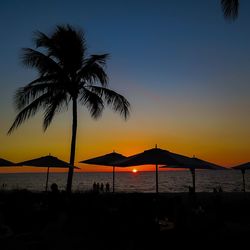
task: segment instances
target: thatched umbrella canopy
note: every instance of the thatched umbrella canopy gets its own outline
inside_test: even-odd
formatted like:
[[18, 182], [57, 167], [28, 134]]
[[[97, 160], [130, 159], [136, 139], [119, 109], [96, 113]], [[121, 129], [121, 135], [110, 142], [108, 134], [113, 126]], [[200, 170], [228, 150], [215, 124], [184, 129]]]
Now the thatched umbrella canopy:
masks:
[[78, 167], [73, 166], [66, 162], [61, 160], [56, 157], [49, 155], [47, 156], [45, 156], [29, 160], [17, 163], [16, 165], [23, 166], [42, 167], [46, 167], [47, 169], [47, 173], [45, 189], [47, 192], [48, 187], [49, 173], [50, 168], [71, 168], [71, 167], [79, 169]]
[[82, 163], [94, 165], [100, 165], [104, 166], [113, 167], [113, 192], [115, 192], [115, 168], [118, 167], [120, 167], [114, 163], [122, 160], [126, 160], [124, 159], [128, 158], [123, 155], [115, 152], [113, 152], [111, 153], [96, 157], [81, 161], [79, 162]]
[[237, 170], [241, 170], [243, 182], [243, 192], [245, 192], [245, 171], [250, 169], [250, 162], [248, 162], [232, 167], [232, 169]]
[[204, 160], [194, 157], [191, 158], [187, 157], [184, 158], [177, 155], [176, 158], [177, 156], [178, 161], [179, 161], [183, 164], [177, 165], [171, 165], [160, 167], [163, 168], [178, 168], [189, 169], [192, 175], [193, 189], [194, 193], [196, 189], [196, 185], [195, 170], [198, 169], [217, 170], [225, 170], [227, 169], [221, 166]]

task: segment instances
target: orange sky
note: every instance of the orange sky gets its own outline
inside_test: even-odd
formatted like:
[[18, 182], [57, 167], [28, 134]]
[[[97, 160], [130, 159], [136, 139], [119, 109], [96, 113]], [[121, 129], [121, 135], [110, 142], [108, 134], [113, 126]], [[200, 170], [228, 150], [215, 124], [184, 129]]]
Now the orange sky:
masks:
[[[208, 125], [208, 123], [198, 124], [195, 122], [185, 120], [186, 124], [181, 123], [179, 118], [171, 119], [171, 113], [161, 118], [159, 122], [153, 116], [147, 117], [140, 116], [138, 111], [132, 113], [131, 118], [125, 122], [116, 115], [107, 111], [99, 121], [94, 121], [90, 119], [86, 112], [82, 112], [79, 121], [77, 140], [76, 163], [83, 160], [112, 152], [113, 150], [126, 156], [138, 153], [153, 147], [157, 144], [161, 148], [174, 152], [188, 156], [193, 156], [225, 166], [232, 166], [244, 162], [249, 161], [249, 151], [250, 145], [249, 140], [243, 140], [250, 137], [249, 129], [244, 131], [239, 129], [235, 132], [229, 123], [226, 130], [216, 124]], [[16, 162], [22, 161], [50, 154], [58, 157], [65, 161], [69, 161], [70, 140], [71, 126], [70, 112], [59, 115], [44, 134], [41, 128], [41, 117], [39, 116], [29, 121], [23, 125], [10, 136], [0, 133], [1, 149], [0, 157]], [[112, 168], [80, 164], [75, 164], [81, 167], [81, 171], [112, 171]], [[8, 168], [1, 168], [0, 172], [25, 171], [40, 171], [43, 169], [37, 168], [16, 168], [12, 169]], [[2, 131], [6, 131], [13, 117], [12, 115], [2, 125]], [[138, 166], [137, 169], [141, 171], [150, 170], [154, 170], [154, 166]], [[131, 170], [132, 168], [123, 170]]]
[[[102, 119], [95, 121], [91, 120], [86, 112], [83, 111], [79, 117], [78, 133], [77, 138], [76, 163], [83, 160], [112, 152], [113, 150], [126, 156], [138, 153], [153, 147], [157, 144], [161, 148], [174, 152], [188, 156], [193, 156], [225, 166], [232, 166], [244, 162], [249, 161], [249, 154], [250, 142], [244, 138], [250, 138], [250, 131], [241, 129], [235, 130], [229, 123], [224, 131], [223, 125], [219, 125], [215, 122], [209, 124], [201, 119], [199, 124], [190, 120], [180, 121], [181, 118], [171, 119], [171, 114], [161, 117], [158, 123], [154, 114], [149, 117], [146, 116], [142, 117], [139, 111], [132, 112], [130, 119], [125, 122], [117, 115], [110, 112], [105, 112]], [[58, 157], [65, 161], [69, 160], [71, 126], [70, 112], [56, 116], [54, 122], [44, 134], [41, 128], [41, 118], [39, 115], [21, 126], [12, 135], [8, 136], [4, 133], [0, 133], [1, 149], [1, 157], [15, 162], [22, 161], [50, 154]], [[112, 168], [80, 164], [75, 164], [81, 167], [81, 171], [112, 171]], [[1, 168], [0, 172], [25, 171], [42, 171], [42, 169], [32, 168], [16, 168], [12, 169], [8, 168]], [[3, 131], [7, 131], [9, 125], [14, 115], [12, 115], [0, 125]], [[137, 169], [141, 171], [154, 170], [154, 166], [138, 166]], [[123, 170], [125, 171], [132, 170], [132, 168]], [[63, 170], [51, 170], [54, 171], [65, 171]]]

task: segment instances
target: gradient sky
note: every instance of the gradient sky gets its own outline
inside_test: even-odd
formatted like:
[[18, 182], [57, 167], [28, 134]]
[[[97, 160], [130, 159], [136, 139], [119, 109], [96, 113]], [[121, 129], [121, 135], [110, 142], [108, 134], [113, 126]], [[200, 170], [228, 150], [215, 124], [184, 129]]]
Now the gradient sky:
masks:
[[[42, 129], [42, 116], [38, 115], [25, 123], [10, 136], [5, 135], [16, 115], [13, 105], [13, 96], [17, 88], [25, 85], [36, 77], [36, 72], [22, 66], [19, 59], [21, 47], [32, 47], [32, 32], [38, 30], [49, 34], [57, 24], [69, 24], [84, 29], [90, 53], [111, 53], [107, 69], [110, 79], [110, 87], [127, 97], [132, 106], [131, 118], [125, 123], [118, 115], [107, 109], [98, 121], [92, 120], [85, 108], [79, 108], [79, 120], [77, 140], [76, 162], [81, 160], [110, 152], [114, 150], [125, 155], [130, 155], [154, 147], [156, 143], [162, 148], [189, 156], [195, 155], [200, 158], [227, 166], [249, 161], [250, 135], [250, 1], [241, 0], [240, 13], [239, 18], [234, 22], [227, 21], [223, 18], [219, 0], [161, 0], [72, 1], [26, 1], [5, 0], [0, 2], [0, 27], [1, 35], [0, 58], [0, 157], [15, 161], [20, 161], [43, 155], [52, 154], [68, 161], [69, 157], [71, 133], [71, 114], [70, 110], [57, 116], [45, 134]], [[84, 171], [91, 171], [94, 167], [81, 165]], [[96, 170], [107, 170], [102, 167]], [[0, 171], [11, 171], [7, 169]]]

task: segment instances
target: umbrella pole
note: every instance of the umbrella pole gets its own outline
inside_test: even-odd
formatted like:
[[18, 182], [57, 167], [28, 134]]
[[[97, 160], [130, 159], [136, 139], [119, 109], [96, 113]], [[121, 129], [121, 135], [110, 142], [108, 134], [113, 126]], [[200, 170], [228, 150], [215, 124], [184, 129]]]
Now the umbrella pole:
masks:
[[156, 193], [158, 193], [158, 166], [156, 163]]
[[243, 192], [245, 192], [245, 169], [240, 170], [242, 171], [243, 185]]
[[196, 190], [195, 176], [195, 169], [190, 169], [192, 175], [193, 189], [194, 194]]
[[48, 166], [47, 171], [46, 184], [45, 192], [46, 190], [46, 193], [48, 189], [48, 185], [49, 173], [49, 168]]
[[115, 191], [115, 166], [113, 166], [113, 194]]

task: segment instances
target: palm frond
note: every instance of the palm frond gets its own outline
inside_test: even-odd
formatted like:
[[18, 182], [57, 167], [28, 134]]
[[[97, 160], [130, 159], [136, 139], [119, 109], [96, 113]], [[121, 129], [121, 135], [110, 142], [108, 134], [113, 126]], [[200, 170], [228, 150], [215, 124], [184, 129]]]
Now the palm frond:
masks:
[[102, 54], [98, 55], [94, 54], [92, 55], [87, 59], [86, 59], [85, 63], [88, 64], [98, 64], [104, 66], [106, 65], [107, 58], [108, 60], [110, 56], [107, 52], [106, 54]]
[[57, 73], [62, 73], [62, 70], [56, 62], [48, 56], [38, 51], [34, 50], [30, 48], [24, 48], [23, 51], [22, 58], [21, 56], [22, 62], [23, 64], [29, 67], [36, 68], [42, 76], [43, 75]]
[[14, 97], [14, 104], [17, 110], [19, 111], [32, 101], [38, 96], [50, 90], [59, 86], [55, 86], [58, 82], [58, 75], [56, 74], [52, 75], [42, 76], [34, 80], [25, 86], [18, 89]]
[[59, 63], [64, 70], [70, 73], [72, 73], [78, 70], [82, 67], [83, 61], [84, 56], [85, 58], [86, 47], [86, 43], [83, 31], [75, 29], [69, 25], [59, 25], [51, 37], [51, 40], [54, 45], [50, 50], [50, 55], [58, 59]]
[[105, 100], [108, 106], [110, 106], [115, 112], [119, 112], [122, 117], [126, 120], [128, 117], [130, 113], [130, 104], [126, 98], [119, 94], [114, 91], [107, 88], [96, 86], [88, 86], [91, 92], [95, 93]]
[[78, 72], [77, 77], [78, 81], [82, 81], [84, 83], [95, 84], [93, 83], [100, 82], [102, 86], [106, 87], [108, 83], [108, 77], [103, 67], [104, 67], [107, 59], [109, 55], [108, 54], [105, 54], [101, 55], [93, 55], [89, 58], [85, 60], [84, 65], [80, 71]]
[[49, 95], [50, 94], [46, 93], [37, 98], [23, 109], [16, 117], [12, 125], [8, 131], [8, 134], [10, 134], [25, 121], [36, 114], [39, 108], [45, 105], [49, 97]]
[[234, 20], [238, 17], [239, 5], [239, 0], [221, 0], [221, 5], [224, 15], [225, 18], [228, 19]]
[[102, 113], [104, 108], [104, 104], [102, 98], [97, 94], [92, 92], [88, 89], [83, 87], [81, 90], [80, 95], [80, 101], [82, 105], [86, 105], [86, 106], [89, 111], [92, 118], [97, 119], [101, 116]]
[[48, 104], [46, 108], [44, 113], [43, 130], [46, 131], [48, 127], [51, 123], [56, 113], [58, 113], [65, 108], [69, 107], [68, 106], [69, 100], [68, 102], [67, 94], [65, 93], [58, 93], [58, 94], [54, 96]]
[[14, 105], [17, 111], [19, 111], [25, 107], [27, 105], [33, 101], [38, 97], [47, 92], [50, 84], [42, 83], [44, 84], [38, 84], [34, 86], [27, 86], [19, 88], [16, 92], [14, 99]]
[[51, 41], [50, 37], [49, 37], [45, 34], [44, 33], [39, 31], [35, 31], [34, 34], [33, 40], [35, 44], [36, 48], [38, 48], [42, 47], [48, 49], [50, 49], [53, 45]]
[[59, 75], [57, 74], [51, 74], [43, 76], [42, 76], [32, 81], [25, 86], [32, 86], [36, 84], [46, 83], [50, 84], [51, 82], [51, 84], [57, 82], [59, 77]]

